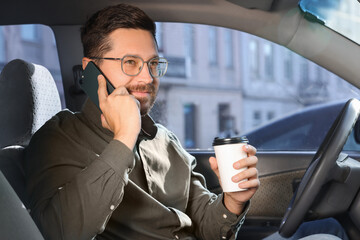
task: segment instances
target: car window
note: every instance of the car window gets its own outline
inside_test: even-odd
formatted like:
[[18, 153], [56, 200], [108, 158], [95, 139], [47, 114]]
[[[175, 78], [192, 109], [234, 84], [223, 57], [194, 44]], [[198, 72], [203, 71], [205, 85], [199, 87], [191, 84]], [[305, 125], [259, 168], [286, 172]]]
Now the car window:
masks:
[[[258, 150], [272, 151], [276, 150], [287, 151], [294, 151], [298, 150], [311, 151], [315, 151], [324, 139], [325, 135], [330, 129], [336, 118], [340, 113], [346, 102], [344, 101], [327, 104], [321, 104], [311, 107], [306, 107], [297, 112], [273, 121], [252, 131], [246, 133], [249, 140], [256, 146]], [[360, 151], [360, 144], [355, 139], [353, 131], [349, 136], [344, 148], [345, 151]]]
[[305, 146], [310, 134], [311, 124], [307, 124], [305, 125], [299, 126], [298, 128], [292, 129], [288, 132], [285, 134], [280, 135], [276, 136], [273, 136], [270, 141], [267, 141], [256, 147], [260, 150], [278, 150], [280, 146], [283, 150], [304, 150], [304, 148], [300, 149], [299, 146]]
[[39, 64], [47, 68], [51, 73], [58, 88], [63, 109], [65, 105], [64, 93], [60, 69], [55, 39], [51, 28], [38, 24], [30, 24], [28, 25], [18, 25], [0, 26], [0, 69], [2, 69], [6, 63], [10, 62], [11, 60], [19, 58], [32, 63]]
[[255, 36], [242, 32], [224, 28], [204, 25], [173, 23], [157, 23], [160, 54], [169, 59], [169, 66], [167, 74], [161, 79], [160, 90], [152, 114], [155, 119], [176, 133], [183, 145], [187, 148], [212, 149], [212, 139], [218, 136], [222, 137], [247, 134], [262, 126], [266, 127], [249, 142], [264, 150], [302, 150], [317, 149], [332, 123], [331, 118], [335, 118], [338, 113], [332, 113], [326, 119], [322, 113], [314, 115], [312, 120], [302, 120], [308, 124], [302, 124], [298, 122], [281, 122], [278, 132], [274, 132], [271, 126], [267, 126], [269, 122], [278, 121], [292, 113], [309, 107], [346, 99], [358, 96], [358, 89], [330, 72], [283, 47]]
[[[195, 24], [173, 23], [157, 23], [157, 41], [160, 54], [168, 59], [169, 63], [168, 73], [161, 80], [159, 94], [151, 115], [157, 122], [166, 126], [176, 134], [186, 149], [211, 149], [214, 137], [223, 137], [249, 134], [259, 130], [257, 134], [249, 135], [251, 143], [260, 150], [302, 150], [317, 149], [331, 124], [330, 117], [324, 118], [323, 114], [314, 117], [317, 121], [304, 119], [303, 124], [291, 120], [283, 122], [285, 116], [297, 111], [305, 111], [308, 107], [358, 96], [358, 90], [337, 76], [285, 48], [255, 36], [242, 32], [219, 27]], [[58, 87], [64, 108], [65, 106], [64, 95], [54, 35], [49, 27], [41, 25], [17, 25], [15, 26], [2, 26], [0, 33], [0, 68], [13, 59], [18, 58], [45, 66], [50, 70]], [[358, 149], [358, 144], [350, 141], [346, 148]], [[279, 127], [274, 127], [270, 122], [278, 122]]]

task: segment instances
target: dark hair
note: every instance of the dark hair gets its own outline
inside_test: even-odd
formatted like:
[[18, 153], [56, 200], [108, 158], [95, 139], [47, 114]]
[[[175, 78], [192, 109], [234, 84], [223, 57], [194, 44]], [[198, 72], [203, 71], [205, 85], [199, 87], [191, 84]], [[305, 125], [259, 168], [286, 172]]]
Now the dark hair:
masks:
[[111, 50], [111, 46], [108, 37], [110, 33], [119, 28], [138, 29], [149, 31], [153, 36], [155, 41], [156, 26], [153, 20], [143, 11], [137, 7], [125, 4], [119, 4], [114, 6], [110, 6], [98, 11], [90, 17], [81, 29], [81, 39], [83, 46], [83, 52], [85, 57], [102, 57], [104, 53]]

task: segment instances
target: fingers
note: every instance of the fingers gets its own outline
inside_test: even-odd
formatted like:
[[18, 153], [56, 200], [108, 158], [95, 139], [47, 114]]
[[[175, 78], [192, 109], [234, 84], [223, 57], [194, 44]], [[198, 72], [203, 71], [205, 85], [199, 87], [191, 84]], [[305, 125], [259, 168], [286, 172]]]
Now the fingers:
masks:
[[101, 119], [102, 127], [107, 128], [105, 129], [110, 129], [110, 127], [107, 121], [106, 120], [105, 116], [102, 114], [101, 115]]
[[254, 188], [256, 189], [260, 187], [260, 182], [258, 178], [253, 178], [255, 179], [250, 179], [247, 181], [241, 182], [238, 184], [239, 188], [246, 189], [254, 189]]
[[[105, 101], [106, 99], [109, 95], [107, 90], [106, 81], [105, 77], [103, 75], [99, 75], [98, 78], [98, 84], [99, 86], [98, 91], [99, 101]], [[123, 86], [116, 88], [110, 95], [114, 96], [121, 95], [129, 95], [129, 93], [125, 87]]]
[[260, 181], [258, 177], [258, 170], [254, 167], [252, 167], [248, 169], [244, 171], [243, 171], [232, 177], [232, 181], [236, 183], [238, 183], [238, 187], [242, 189], [258, 189], [260, 185]]
[[220, 176], [218, 168], [217, 161], [215, 157], [210, 157], [209, 160], [210, 166], [211, 168], [217, 176], [220, 182]]
[[215, 157], [210, 157], [209, 160], [210, 165], [212, 170], [214, 170], [214, 171], [218, 169], [218, 167], [217, 162]]
[[248, 153], [248, 156], [255, 156], [256, 152], [257, 152], [256, 148], [250, 145], [244, 145], [243, 148], [244, 151]]
[[122, 86], [117, 87], [111, 94], [108, 94], [107, 87], [107, 83], [105, 77], [102, 75], [98, 75], [98, 88], [99, 106], [102, 112], [101, 119], [102, 127], [103, 127], [113, 132], [115, 141], [116, 139], [124, 143], [129, 149], [133, 149], [135, 145], [137, 138], [141, 128], [140, 103], [133, 95], [130, 95], [126, 88]]
[[250, 167], [254, 167], [256, 166], [258, 162], [258, 158], [255, 156], [251, 156], [246, 158], [245, 158], [235, 162], [233, 165], [234, 168], [236, 169], [240, 169]]
[[125, 87], [123, 86], [121, 86], [117, 88], [110, 94], [114, 96], [121, 95], [129, 95], [129, 93]]
[[105, 101], [108, 95], [106, 87], [106, 81], [103, 75], [98, 75], [98, 85], [99, 85], [98, 89], [98, 93], [99, 101], [100, 103]]
[[98, 78], [98, 86], [99, 84], [98, 90], [99, 104], [101, 109], [103, 110], [104, 103], [105, 103], [108, 97], [112, 98], [120, 96], [123, 96], [127, 95], [133, 98], [139, 109], [140, 107], [140, 103], [136, 98], [129, 94], [128, 90], [123, 86], [121, 86], [117, 88], [109, 95], [107, 90], [106, 81], [105, 77], [103, 75], [99, 75]]
[[258, 158], [255, 156], [256, 152], [256, 148], [250, 145], [244, 145], [243, 147], [243, 151], [245, 151], [248, 155], [248, 157], [235, 162], [233, 165], [234, 168], [237, 169], [248, 168], [246, 167], [256, 166], [258, 162]]
[[248, 153], [248, 157], [235, 162], [233, 165], [234, 168], [239, 170], [245, 168], [247, 168], [239, 173], [232, 177], [232, 181], [236, 183], [239, 183], [239, 187], [242, 188], [246, 189], [253, 188], [258, 188], [260, 184], [260, 182], [258, 178], [258, 171], [256, 167], [256, 166], [258, 162], [258, 158], [255, 156], [256, 152], [256, 148], [250, 145], [245, 145], [247, 146], [243, 146], [243, 150]]
[[251, 167], [233, 176], [232, 179], [233, 182], [238, 182], [242, 181], [246, 179], [250, 180], [251, 179], [256, 179], [258, 176], [258, 171], [255, 167]]

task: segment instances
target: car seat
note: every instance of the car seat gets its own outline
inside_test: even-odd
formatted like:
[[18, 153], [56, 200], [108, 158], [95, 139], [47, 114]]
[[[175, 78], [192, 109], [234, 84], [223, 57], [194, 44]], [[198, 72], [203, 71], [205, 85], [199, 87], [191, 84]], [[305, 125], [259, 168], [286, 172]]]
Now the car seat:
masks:
[[36, 131], [49, 119], [61, 109], [60, 97], [53, 78], [51, 74], [45, 67], [18, 59], [8, 63], [3, 69], [0, 75], [0, 107], [1, 111], [0, 124], [0, 148], [15, 144], [23, 146], [27, 145], [32, 135]]
[[1, 239], [8, 240], [24, 240], [22, 239], [31, 240], [42, 240], [44, 239], [41, 234], [25, 207], [16, 194], [0, 170], [0, 222], [1, 220], [0, 229]]
[[25, 205], [27, 207], [27, 200], [25, 188], [25, 180], [23, 166], [23, 158], [24, 148], [29, 142], [32, 135], [49, 119], [59, 111], [61, 110], [61, 102], [57, 88], [53, 78], [49, 71], [45, 67], [35, 64], [29, 63], [20, 59], [16, 59], [5, 65], [0, 75], [0, 107], [1, 111], [0, 116], [0, 169]]
[[[31, 137], [44, 123], [54, 115], [61, 110], [61, 104], [60, 97], [53, 78], [50, 73], [45, 67], [18, 59], [16, 59], [5, 65], [0, 75], [0, 115], [0, 203], [1, 207], [0, 218], [0, 222], [9, 221], [13, 224], [6, 224], [6, 226], [16, 230], [13, 226], [17, 226], [21, 229], [19, 225], [24, 219], [22, 216], [20, 222], [17, 216], [11, 215], [11, 211], [15, 213], [19, 210], [14, 210], [15, 205], [11, 204], [7, 206], [10, 198], [13, 203], [21, 202], [28, 207], [28, 198], [26, 194], [25, 179], [23, 166], [24, 156], [24, 150], [29, 142]], [[11, 193], [13, 188], [20, 199], [15, 199], [16, 195]], [[4, 212], [9, 206], [8, 213]], [[28, 239], [40, 239], [38, 238], [25, 238]], [[30, 217], [27, 211], [26, 214]]]

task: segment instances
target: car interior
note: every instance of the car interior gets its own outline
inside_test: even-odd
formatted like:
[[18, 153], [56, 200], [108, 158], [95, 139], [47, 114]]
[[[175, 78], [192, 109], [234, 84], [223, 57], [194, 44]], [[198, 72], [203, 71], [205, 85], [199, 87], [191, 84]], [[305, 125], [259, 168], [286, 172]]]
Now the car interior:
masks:
[[[308, 59], [334, 73], [356, 87], [360, 89], [360, 45], [321, 24], [308, 13], [301, 10], [297, 0], [147, 0], [124, 1], [120, 0], [102, 0], [54, 1], [50, 0], [16, 1], [5, 0], [1, 2], [0, 15], [0, 25], [33, 24], [42, 24], [50, 27], [54, 33], [61, 70], [66, 106], [71, 111], [79, 111], [86, 98], [85, 94], [79, 90], [81, 71], [82, 46], [80, 40], [80, 27], [90, 15], [103, 7], [123, 2], [138, 6], [157, 22], [178, 22], [204, 24], [225, 27], [252, 34], [283, 46]], [[342, 149], [348, 137], [352, 131], [360, 132], [357, 122], [360, 111], [360, 102], [356, 99], [350, 99], [340, 113], [317, 151], [258, 151], [259, 162], [258, 167], [261, 186], [251, 201], [251, 207], [244, 224], [238, 234], [236, 239], [261, 239], [277, 231], [284, 236], [291, 236], [302, 222], [334, 216], [343, 226], [351, 240], [360, 239], [360, 152], [343, 153]], [[16, 59], [6, 64], [0, 74], [0, 105], [2, 110], [0, 120], [0, 216], [0, 239], [44, 239], [29, 214], [23, 165], [23, 154], [33, 134], [49, 119], [62, 109], [60, 97], [53, 78], [48, 70], [43, 66], [29, 62], [25, 59]], [[209, 157], [214, 155], [214, 151], [207, 149], [194, 149], [188, 151], [197, 158], [196, 170], [205, 176], [208, 189], [216, 194], [221, 192], [220, 183], [208, 164]]]

